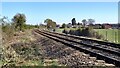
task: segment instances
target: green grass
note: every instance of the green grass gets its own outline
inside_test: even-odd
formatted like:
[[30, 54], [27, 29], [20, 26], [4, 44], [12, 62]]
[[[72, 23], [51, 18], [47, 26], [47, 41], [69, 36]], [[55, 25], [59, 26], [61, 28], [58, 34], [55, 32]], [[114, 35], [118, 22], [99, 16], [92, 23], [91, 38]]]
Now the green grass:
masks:
[[3, 61], [0, 60], [0, 68], [3, 64]]
[[104, 36], [104, 38], [111, 42], [118, 43], [120, 43], [120, 38], [118, 38], [119, 36], [120, 30], [116, 29], [95, 29], [95, 31], [96, 31], [100, 34]]
[[61, 32], [65, 29], [56, 29], [56, 32], [63, 33]]

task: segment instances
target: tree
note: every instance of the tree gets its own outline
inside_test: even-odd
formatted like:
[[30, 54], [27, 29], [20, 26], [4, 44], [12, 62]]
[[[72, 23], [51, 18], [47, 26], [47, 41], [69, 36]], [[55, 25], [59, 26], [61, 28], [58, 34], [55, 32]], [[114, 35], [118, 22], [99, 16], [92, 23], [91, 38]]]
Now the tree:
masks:
[[66, 26], [66, 24], [64, 22], [62, 25], [62, 28], [65, 28]]
[[51, 25], [54, 30], [56, 27], [56, 22], [52, 21], [52, 24]]
[[43, 22], [46, 23], [47, 23], [47, 28], [49, 29], [50, 28], [55, 29], [56, 25], [56, 22], [55, 22], [50, 19], [47, 19]]
[[69, 28], [73, 26], [71, 25], [73, 24], [69, 23], [67, 24], [67, 28]]
[[36, 23], [35, 28], [39, 28], [39, 25], [37, 24]]
[[18, 14], [15, 15], [12, 20], [15, 24], [15, 28], [18, 28], [18, 26], [20, 31], [23, 30], [23, 26], [25, 25], [26, 20], [26, 16], [23, 14], [18, 13]]
[[[3, 16], [5, 17], [0, 18], [0, 24], [1, 22], [0, 26], [0, 28], [2, 24], [2, 32], [3, 38], [2, 36], [3, 42], [7, 42], [11, 40], [13, 38], [14, 32], [14, 25], [13, 27], [12, 22], [9, 21], [8, 17], [7, 17]], [[0, 35], [1, 37], [1, 33]], [[0, 30], [0, 32], [1, 32], [1, 31]]]
[[79, 21], [77, 24], [78, 25], [80, 25]]
[[84, 19], [82, 20], [83, 24], [84, 28], [87, 24], [87, 20], [85, 19]]
[[95, 21], [94, 19], [88, 19], [88, 22], [91, 27]]
[[76, 25], [76, 21], [74, 17], [71, 21], [72, 21], [72, 25]]

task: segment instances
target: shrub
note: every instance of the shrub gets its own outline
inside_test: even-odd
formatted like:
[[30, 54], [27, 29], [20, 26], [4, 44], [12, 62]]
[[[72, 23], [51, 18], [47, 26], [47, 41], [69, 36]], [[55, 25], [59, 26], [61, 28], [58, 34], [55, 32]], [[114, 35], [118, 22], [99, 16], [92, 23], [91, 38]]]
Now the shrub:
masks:
[[14, 35], [14, 26], [10, 24], [7, 23], [6, 25], [2, 25], [2, 29], [3, 41], [4, 42], [8, 41], [12, 39]]
[[82, 31], [82, 36], [93, 37], [95, 37], [95, 31], [91, 28], [84, 28]]
[[75, 35], [80, 36], [82, 36], [82, 33], [80, 28], [75, 31]]
[[63, 23], [61, 28], [65, 28], [67, 26], [65, 25], [67, 24]]
[[90, 34], [89, 29], [88, 28], [84, 28], [81, 33], [82, 33], [82, 36], [89, 36]]
[[63, 33], [68, 34], [68, 32], [65, 28], [62, 32]]
[[70, 29], [69, 34], [74, 35], [75, 35], [75, 30], [71, 30]]
[[103, 35], [100, 35], [97, 31], [95, 37], [98, 39], [104, 39]]
[[98, 39], [103, 39], [105, 38], [101, 35], [97, 33], [99, 32], [94, 31], [93, 29], [88, 27], [89, 28], [84, 28], [82, 29], [80, 28], [76, 30], [71, 30], [68, 32], [68, 31], [64, 29], [63, 32], [64, 33], [70, 33], [68, 34], [80, 36], [90, 37], [94, 37]]

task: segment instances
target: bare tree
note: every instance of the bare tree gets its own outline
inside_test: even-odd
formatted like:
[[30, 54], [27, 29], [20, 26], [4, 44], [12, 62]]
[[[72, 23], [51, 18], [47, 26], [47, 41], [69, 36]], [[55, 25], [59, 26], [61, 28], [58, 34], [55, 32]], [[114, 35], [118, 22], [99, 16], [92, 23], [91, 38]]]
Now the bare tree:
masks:
[[84, 19], [82, 20], [83, 24], [84, 28], [87, 24], [87, 20], [85, 19]]
[[88, 23], [91, 27], [94, 23], [96, 21], [93, 19], [88, 19]]

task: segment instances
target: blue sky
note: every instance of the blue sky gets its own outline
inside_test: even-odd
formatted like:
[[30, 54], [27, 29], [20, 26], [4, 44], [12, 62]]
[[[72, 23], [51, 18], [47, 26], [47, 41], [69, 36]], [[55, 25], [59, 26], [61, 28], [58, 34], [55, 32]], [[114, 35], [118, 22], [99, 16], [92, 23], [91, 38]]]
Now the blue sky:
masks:
[[0, 0], [3, 2], [118, 2], [120, 0]]
[[77, 23], [78, 22], [81, 22], [82, 19], [88, 19], [90, 18], [95, 19], [96, 23], [117, 23], [118, 21], [118, 3], [116, 2], [2, 2], [2, 14], [3, 16], [7, 16], [9, 19], [13, 18], [13, 16], [17, 13], [23, 13], [25, 14], [27, 18], [27, 22], [25, 23], [30, 24], [36, 24], [43, 23], [45, 19], [49, 18], [58, 23], [58, 24], [65, 23], [70, 23], [72, 18], [76, 18]]

